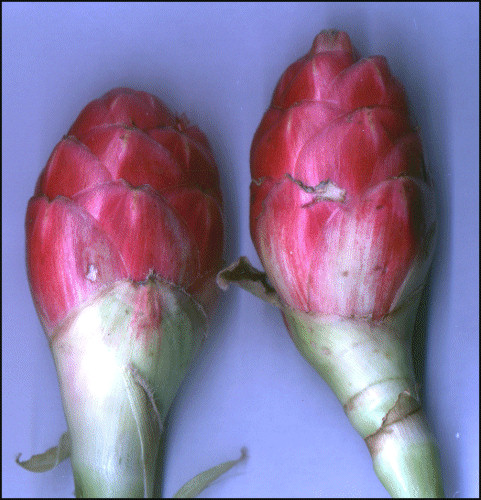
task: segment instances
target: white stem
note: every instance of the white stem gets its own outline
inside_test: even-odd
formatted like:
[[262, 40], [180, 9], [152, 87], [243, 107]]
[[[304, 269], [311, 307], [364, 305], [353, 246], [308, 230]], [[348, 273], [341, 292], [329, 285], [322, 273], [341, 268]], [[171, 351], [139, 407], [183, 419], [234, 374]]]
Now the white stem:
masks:
[[71, 314], [51, 338], [51, 347], [56, 364], [72, 448], [71, 458], [75, 481], [76, 495], [82, 497], [152, 497], [156, 478], [157, 455], [161, 444], [163, 423], [171, 403], [190, 364], [204, 337], [205, 318], [199, 308], [185, 293], [157, 280], [152, 280], [139, 285], [128, 281], [118, 283], [110, 289], [104, 291], [89, 304]]
[[438, 452], [421, 409], [421, 402], [417, 393], [410, 351], [412, 331], [419, 300], [415, 299], [381, 321], [376, 322], [365, 319], [315, 315], [284, 309], [284, 315], [291, 336], [299, 350], [330, 386], [338, 398], [352, 424], [365, 441], [371, 454], [375, 470], [379, 478], [393, 497], [443, 497]]

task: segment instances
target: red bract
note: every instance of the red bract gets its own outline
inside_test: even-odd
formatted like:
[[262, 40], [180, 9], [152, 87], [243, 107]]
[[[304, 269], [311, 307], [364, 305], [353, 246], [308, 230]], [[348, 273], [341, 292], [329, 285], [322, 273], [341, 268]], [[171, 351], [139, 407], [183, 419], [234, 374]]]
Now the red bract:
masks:
[[34, 196], [29, 203], [26, 221], [27, 241], [27, 264], [31, 288], [37, 309], [47, 332], [51, 333], [72, 309], [83, 305], [100, 289], [122, 279], [142, 282], [152, 275], [181, 287], [206, 306], [213, 295], [213, 277], [220, 266], [223, 241], [222, 203], [217, 169], [207, 139], [197, 127], [188, 125], [186, 118], [174, 116], [160, 100], [149, 94], [119, 87], [91, 102], [83, 110], [65, 137], [56, 146], [37, 183]]
[[322, 32], [316, 38], [309, 53], [287, 68], [275, 89], [271, 104], [256, 132], [251, 149], [251, 235], [268, 276], [284, 303], [291, 308], [307, 312], [379, 319], [397, 307], [400, 299], [422, 285], [425, 274], [412, 272], [427, 259], [430, 237], [434, 231], [434, 210], [432, 189], [426, 177], [420, 138], [410, 122], [403, 86], [391, 75], [385, 57], [377, 56], [359, 60], [346, 33], [331, 30]]

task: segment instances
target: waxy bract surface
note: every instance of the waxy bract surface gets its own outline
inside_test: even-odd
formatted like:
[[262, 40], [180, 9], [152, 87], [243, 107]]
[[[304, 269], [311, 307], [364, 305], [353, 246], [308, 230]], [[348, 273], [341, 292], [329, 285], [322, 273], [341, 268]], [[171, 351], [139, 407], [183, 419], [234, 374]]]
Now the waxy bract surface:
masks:
[[148, 93], [119, 88], [111, 91], [86, 106], [68, 132], [55, 148], [37, 183], [34, 196], [29, 203], [26, 220], [27, 244], [27, 265], [32, 292], [38, 312], [49, 335], [73, 308], [80, 307], [105, 286], [123, 279], [142, 282], [152, 275], [184, 289], [205, 306], [209, 305], [214, 289], [213, 277], [220, 263], [223, 243], [222, 202], [217, 169], [207, 139], [197, 127], [189, 125], [184, 117], [175, 117], [161, 101]]
[[426, 175], [419, 135], [411, 123], [403, 87], [391, 74], [385, 58], [377, 56], [359, 60], [346, 33], [331, 30], [320, 33], [316, 38], [309, 53], [291, 65], [282, 76], [274, 92], [271, 104], [257, 130], [251, 147], [251, 234], [265, 270], [284, 303], [291, 308], [309, 312], [354, 317], [380, 318], [398, 306], [400, 296], [423, 285], [424, 273], [411, 272], [419, 262], [426, 258], [434, 230], [434, 206], [432, 189]]

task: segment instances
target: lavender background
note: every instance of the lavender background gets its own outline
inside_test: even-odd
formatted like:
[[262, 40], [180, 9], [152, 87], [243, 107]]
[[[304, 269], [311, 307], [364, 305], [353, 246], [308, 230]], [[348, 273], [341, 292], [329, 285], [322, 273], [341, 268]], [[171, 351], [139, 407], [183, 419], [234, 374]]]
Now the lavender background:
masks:
[[[451, 497], [479, 496], [479, 76], [479, 7], [477, 3], [441, 3], [174, 4], [2, 3], [2, 331], [2, 495], [17, 497], [72, 497], [74, 486], [69, 460], [43, 475], [26, 472], [13, 462], [18, 451], [26, 457], [52, 447], [66, 428], [53, 361], [29, 294], [24, 261], [24, 213], [38, 176], [51, 151], [86, 103], [116, 86], [129, 86], [156, 94], [178, 113], [184, 113], [207, 133], [217, 159], [225, 197], [228, 238], [225, 259], [230, 262], [242, 254], [260, 266], [248, 232], [250, 142], [279, 77], [287, 65], [308, 51], [316, 33], [331, 26], [348, 31], [361, 55], [385, 54], [395, 75], [404, 83], [423, 136], [427, 157], [437, 188], [440, 222], [439, 240], [424, 318], [425, 346], [417, 349], [427, 412], [441, 449], [446, 496]], [[277, 311], [238, 289], [223, 296], [204, 348], [177, 397], [169, 419], [163, 496], [171, 496], [185, 481], [214, 464], [237, 457], [242, 446], [249, 449], [249, 459], [215, 482], [201, 497], [312, 497], [384, 497], [388, 495], [374, 474], [367, 448], [352, 428], [329, 388], [295, 350]]]

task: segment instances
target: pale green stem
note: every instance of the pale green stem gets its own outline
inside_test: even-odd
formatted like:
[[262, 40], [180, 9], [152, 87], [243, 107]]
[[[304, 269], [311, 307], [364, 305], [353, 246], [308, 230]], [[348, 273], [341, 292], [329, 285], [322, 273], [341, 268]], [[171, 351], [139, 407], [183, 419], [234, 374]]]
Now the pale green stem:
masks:
[[[269, 283], [266, 274], [256, 270], [244, 256], [217, 275], [218, 285], [225, 290], [233, 283], [281, 309], [291, 336], [298, 349], [330, 386], [342, 404], [351, 423], [365, 441], [371, 454], [375, 471], [384, 486], [393, 497], [443, 497], [443, 492], [438, 451], [422, 412], [420, 399], [417, 393], [411, 358], [411, 336], [419, 300], [419, 290], [408, 290], [402, 301], [403, 307], [392, 312], [380, 321], [371, 321], [367, 319], [308, 314], [290, 309], [284, 304]], [[427, 258], [420, 266], [425, 268], [429, 262]]]
[[71, 444], [71, 459], [77, 497], [152, 497], [157, 476], [157, 460], [163, 437], [163, 424], [172, 401], [189, 367], [205, 336], [205, 316], [196, 303], [184, 292], [169, 284], [152, 279], [143, 283], [119, 282], [70, 315], [50, 338], [50, 345], [55, 360]]
[[284, 309], [284, 315], [291, 335], [298, 349], [335, 392], [353, 426], [365, 441], [370, 451], [376, 473], [388, 492], [394, 497], [442, 497], [443, 493], [438, 452], [426, 422], [416, 388], [409, 347], [417, 301], [394, 313], [382, 322], [326, 316], [315, 316]]
[[[163, 424], [172, 401], [189, 367], [205, 336], [206, 318], [203, 310], [185, 291], [152, 277], [141, 283], [134, 283], [128, 280], [117, 282], [77, 310], [73, 310], [66, 319], [49, 337], [51, 349], [55, 360], [69, 432], [62, 435], [58, 446], [22, 462], [17, 458], [17, 463], [27, 470], [38, 472], [49, 470], [70, 455], [77, 497], [153, 497], [160, 489], [160, 476], [157, 465], [164, 441]], [[180, 489], [176, 496], [180, 498], [192, 497], [245, 457], [244, 451], [240, 459], [226, 462], [199, 474]]]
[[[221, 476], [233, 467], [247, 458], [247, 448], [241, 448], [241, 455], [238, 459], [226, 461], [198, 474], [193, 478], [184, 484], [172, 498], [194, 498]], [[70, 438], [67, 431], [61, 437], [58, 445], [47, 450], [40, 454], [34, 455], [29, 459], [25, 461], [20, 461], [20, 453], [16, 459], [16, 463], [26, 470], [33, 472], [45, 472], [54, 468], [62, 461], [69, 457], [71, 452]], [[92, 480], [83, 475], [76, 482], [76, 490], [77, 496], [82, 496], [83, 492], [87, 491]], [[163, 471], [159, 471], [159, 476], [154, 487], [154, 496], [161, 490], [160, 477]], [[163, 454], [164, 437], [162, 434], [160, 454]], [[83, 489], [82, 485], [86, 480], [87, 484], [87, 490]]]

